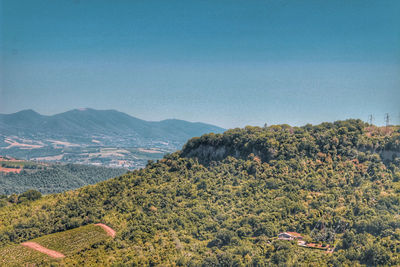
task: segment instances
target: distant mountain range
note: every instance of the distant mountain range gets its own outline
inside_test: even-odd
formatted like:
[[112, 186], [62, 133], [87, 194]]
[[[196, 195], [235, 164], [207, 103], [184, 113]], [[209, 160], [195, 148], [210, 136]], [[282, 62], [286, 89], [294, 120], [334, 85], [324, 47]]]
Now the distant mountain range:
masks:
[[[199, 136], [205, 133], [212, 132], [219, 133], [225, 131], [222, 128], [208, 124], [196, 122], [196, 123], [175, 119], [171, 119], [155, 122], [142, 120], [121, 112], [114, 110], [76, 109], [50, 116], [42, 115], [32, 110], [25, 110], [11, 114], [0, 114], [0, 133], [7, 136], [14, 136], [32, 138], [60, 138], [66, 141], [92, 142], [92, 140], [98, 138], [107, 143], [118, 144], [126, 146], [127, 136], [130, 144], [146, 143], [151, 140], [157, 140], [165, 142], [174, 142], [183, 143], [193, 136]], [[118, 137], [116, 138], [107, 138], [109, 137]]]
[[[140, 151], [129, 152], [132, 160], [137, 159], [149, 159], [149, 157], [140, 158], [143, 153], [153, 154], [157, 153], [159, 158], [164, 153], [180, 149], [187, 140], [193, 137], [212, 132], [221, 133], [224, 129], [213, 125], [197, 122], [191, 122], [174, 119], [169, 119], [161, 121], [145, 121], [115, 110], [98, 110], [86, 108], [87, 109], [76, 109], [50, 116], [42, 115], [32, 110], [25, 110], [11, 114], [0, 114], [0, 155], [8, 155], [26, 159], [48, 159], [52, 161], [61, 161], [75, 163], [88, 163], [83, 158], [90, 157], [93, 163], [105, 165], [113, 160], [126, 160], [127, 156], [121, 156], [122, 151], [116, 151], [111, 158], [108, 151], [82, 151], [84, 147], [131, 148], [140, 148]], [[116, 167], [132, 167], [136, 164], [113, 164], [108, 165]], [[93, 158], [103, 158], [94, 162]]]

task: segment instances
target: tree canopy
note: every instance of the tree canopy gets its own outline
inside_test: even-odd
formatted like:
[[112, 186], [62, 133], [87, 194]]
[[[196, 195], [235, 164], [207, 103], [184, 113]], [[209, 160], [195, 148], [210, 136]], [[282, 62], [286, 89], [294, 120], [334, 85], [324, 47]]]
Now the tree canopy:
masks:
[[[64, 260], [68, 264], [129, 264], [135, 266], [151, 265], [208, 266], [259, 266], [280, 265], [293, 266], [297, 264], [326, 266], [355, 265], [400, 265], [400, 127], [381, 128], [369, 125], [359, 120], [349, 120], [301, 127], [282, 125], [227, 130], [224, 134], [210, 134], [189, 140], [182, 150], [166, 156], [157, 162], [149, 162], [146, 168], [128, 173], [110, 180], [76, 190], [43, 197], [37, 200], [4, 205], [0, 210], [0, 246], [23, 241], [46, 234], [60, 231], [95, 222], [103, 222], [117, 230], [116, 239]], [[302, 234], [309, 241], [324, 245], [328, 244], [335, 248], [333, 254], [298, 246], [296, 242], [276, 239], [279, 232], [292, 231]]]

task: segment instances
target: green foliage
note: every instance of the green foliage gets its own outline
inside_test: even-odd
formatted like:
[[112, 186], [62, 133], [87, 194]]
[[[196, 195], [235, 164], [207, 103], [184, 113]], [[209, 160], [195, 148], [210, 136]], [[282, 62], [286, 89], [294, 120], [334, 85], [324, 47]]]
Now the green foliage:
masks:
[[28, 171], [24, 170], [19, 173], [0, 174], [0, 194], [6, 194], [21, 193], [30, 189], [34, 189], [39, 191], [44, 194], [61, 192], [72, 189], [75, 189], [89, 184], [93, 184], [122, 174], [127, 171], [124, 169], [108, 168], [104, 167], [73, 164], [53, 164], [44, 168], [42, 165], [30, 165], [26, 163], [25, 165], [29, 166], [36, 166], [35, 169], [33, 167]]
[[23, 193], [18, 196], [18, 201], [19, 203], [27, 201], [31, 201], [40, 199], [42, 196], [42, 195], [39, 191], [31, 189]]
[[[113, 179], [73, 191], [43, 197], [34, 202], [9, 204], [0, 209], [0, 247], [95, 222], [104, 222], [117, 230], [115, 241], [103, 243], [67, 257], [64, 261], [76, 265], [89, 264], [147, 266], [165, 265], [192, 266], [299, 266], [400, 265], [400, 199], [398, 179], [400, 150], [397, 146], [400, 139], [400, 133], [396, 128], [389, 132], [372, 128], [360, 121], [350, 120], [341, 122], [325, 123], [316, 126], [292, 127], [285, 125], [228, 130], [225, 134], [211, 134], [190, 140], [182, 151], [171, 154], [156, 162], [149, 162], [145, 169], [134, 171]], [[277, 240], [277, 234], [284, 231], [297, 231], [311, 241], [335, 246], [334, 253], [325, 253], [321, 250], [301, 247], [294, 242]]]

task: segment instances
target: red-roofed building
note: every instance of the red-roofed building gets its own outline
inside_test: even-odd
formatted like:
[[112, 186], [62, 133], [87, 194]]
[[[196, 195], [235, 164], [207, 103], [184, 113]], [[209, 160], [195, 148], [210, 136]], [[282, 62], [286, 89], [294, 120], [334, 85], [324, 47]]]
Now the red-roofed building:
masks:
[[283, 232], [278, 235], [278, 239], [285, 240], [302, 240], [303, 238], [300, 233], [294, 232]]

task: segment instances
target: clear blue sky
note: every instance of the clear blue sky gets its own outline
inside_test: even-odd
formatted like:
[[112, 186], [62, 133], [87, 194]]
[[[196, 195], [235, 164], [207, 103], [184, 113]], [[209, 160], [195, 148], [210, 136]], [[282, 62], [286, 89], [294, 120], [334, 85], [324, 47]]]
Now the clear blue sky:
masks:
[[212, 123], [224, 127], [286, 123], [297, 125], [350, 118], [367, 119], [369, 114], [374, 114], [377, 124], [382, 124], [385, 112], [390, 113], [395, 123], [399, 123], [400, 109], [400, 1], [396, 0], [314, 0], [269, 0], [259, 1], [237, 0], [224, 1], [124, 0], [0, 0], [0, 113], [8, 113], [30, 108], [44, 114], [52, 114], [80, 107], [90, 107], [98, 109], [116, 109], [143, 119], [154, 120], [173, 118]]

